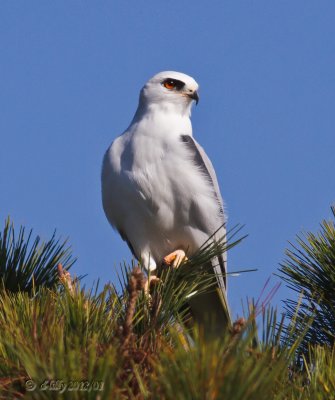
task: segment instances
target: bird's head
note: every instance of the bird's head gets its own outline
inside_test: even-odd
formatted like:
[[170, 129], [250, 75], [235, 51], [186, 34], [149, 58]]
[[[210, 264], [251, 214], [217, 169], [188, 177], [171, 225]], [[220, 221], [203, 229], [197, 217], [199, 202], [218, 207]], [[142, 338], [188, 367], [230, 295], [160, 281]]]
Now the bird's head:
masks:
[[171, 111], [183, 114], [189, 114], [194, 100], [197, 104], [199, 100], [198, 91], [199, 86], [193, 78], [183, 73], [172, 71], [165, 71], [157, 74], [148, 81], [142, 89], [140, 95], [140, 105], [147, 107], [157, 106], [160, 107], [166, 111], [170, 110]]

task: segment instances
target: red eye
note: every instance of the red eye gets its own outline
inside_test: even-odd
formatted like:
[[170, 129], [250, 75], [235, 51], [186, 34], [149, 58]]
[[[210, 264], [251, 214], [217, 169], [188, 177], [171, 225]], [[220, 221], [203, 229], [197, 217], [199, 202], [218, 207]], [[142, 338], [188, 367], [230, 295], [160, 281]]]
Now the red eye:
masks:
[[164, 83], [164, 87], [170, 90], [172, 90], [175, 86], [174, 82], [170, 80], [171, 81], [165, 81]]

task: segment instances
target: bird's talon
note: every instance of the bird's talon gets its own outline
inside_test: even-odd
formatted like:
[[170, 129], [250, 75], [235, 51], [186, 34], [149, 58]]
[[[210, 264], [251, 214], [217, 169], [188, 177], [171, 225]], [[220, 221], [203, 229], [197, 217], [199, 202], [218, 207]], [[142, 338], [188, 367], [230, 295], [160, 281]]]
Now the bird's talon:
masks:
[[144, 285], [144, 293], [148, 296], [150, 296], [150, 291], [151, 285], [154, 285], [159, 284], [157, 283], [161, 281], [160, 280], [157, 276], [153, 275], [152, 275], [148, 277]]
[[182, 262], [188, 259], [186, 256], [185, 252], [182, 250], [177, 250], [173, 252], [164, 257], [163, 261], [164, 263], [165, 264], [173, 267], [174, 268], [178, 268]]

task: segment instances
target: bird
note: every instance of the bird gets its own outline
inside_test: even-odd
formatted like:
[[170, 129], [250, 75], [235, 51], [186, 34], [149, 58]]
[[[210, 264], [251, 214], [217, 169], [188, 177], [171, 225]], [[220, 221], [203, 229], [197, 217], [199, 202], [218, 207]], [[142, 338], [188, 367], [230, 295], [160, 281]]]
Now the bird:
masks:
[[[145, 269], [154, 275], [163, 261], [177, 268], [185, 257], [191, 257], [215, 233], [214, 238], [218, 239], [226, 236], [224, 206], [215, 170], [208, 156], [193, 136], [191, 118], [192, 105], [199, 102], [199, 85], [191, 76], [175, 71], [163, 71], [150, 78], [140, 91], [138, 107], [128, 128], [111, 143], [104, 155], [101, 176], [102, 203], [104, 211], [109, 222], [126, 242], [136, 259], [140, 260]], [[204, 326], [210, 320], [215, 320], [211, 332], [218, 336], [226, 327], [230, 319], [229, 311], [223, 311], [222, 298], [227, 305], [226, 254], [224, 251], [212, 264], [217, 283], [216, 290], [189, 299], [190, 308], [195, 320]]]

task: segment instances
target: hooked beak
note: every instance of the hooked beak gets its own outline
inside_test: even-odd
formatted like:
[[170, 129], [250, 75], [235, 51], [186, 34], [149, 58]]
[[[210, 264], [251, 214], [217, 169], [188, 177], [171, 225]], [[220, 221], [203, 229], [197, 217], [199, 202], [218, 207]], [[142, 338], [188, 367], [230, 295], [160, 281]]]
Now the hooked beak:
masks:
[[188, 97], [194, 100], [195, 100], [196, 104], [197, 105], [199, 101], [199, 96], [197, 91], [195, 89], [195, 91], [189, 94], [188, 93]]

